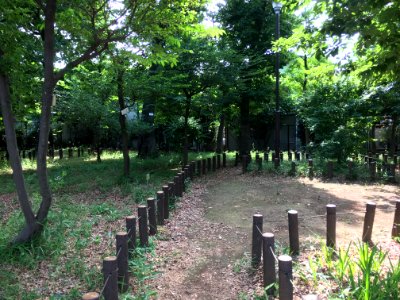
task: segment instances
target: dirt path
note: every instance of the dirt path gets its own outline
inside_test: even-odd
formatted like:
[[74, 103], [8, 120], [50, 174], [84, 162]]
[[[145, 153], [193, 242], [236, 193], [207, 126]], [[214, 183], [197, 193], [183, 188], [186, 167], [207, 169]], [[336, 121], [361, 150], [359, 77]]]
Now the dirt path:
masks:
[[241, 175], [239, 169], [227, 169], [197, 180], [191, 187], [191, 192], [184, 196], [175, 213], [161, 234], [162, 240], [157, 243], [155, 264], [160, 272], [160, 276], [155, 281], [150, 283], [158, 291], [158, 299], [251, 299], [254, 291], [260, 289], [259, 273], [255, 276], [248, 273], [245, 266], [245, 253], [250, 251], [250, 238], [252, 215], [258, 211], [264, 215], [264, 232], [269, 231], [275, 234], [277, 242], [283, 247], [287, 246], [288, 235], [287, 226], [287, 210], [296, 209], [299, 213], [301, 251], [314, 246], [325, 234], [325, 205], [330, 203], [337, 204], [337, 241], [339, 245], [345, 246], [352, 240], [356, 241], [361, 238], [366, 201], [374, 201], [378, 204], [373, 231], [373, 240], [379, 242], [395, 259], [399, 254], [399, 244], [392, 242], [390, 238], [395, 198], [400, 198], [399, 186], [379, 185], [344, 184], [335, 182], [326, 183], [316, 180], [278, 177], [271, 175], [252, 173]]

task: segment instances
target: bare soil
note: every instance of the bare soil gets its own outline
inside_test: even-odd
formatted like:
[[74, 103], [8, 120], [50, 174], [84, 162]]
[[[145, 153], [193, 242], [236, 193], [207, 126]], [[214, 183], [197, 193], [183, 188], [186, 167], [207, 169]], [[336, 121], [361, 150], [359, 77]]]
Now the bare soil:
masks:
[[[376, 201], [377, 207], [372, 237], [373, 241], [389, 252], [389, 257], [397, 260], [400, 252], [400, 245], [391, 240], [395, 200], [400, 198], [400, 190], [398, 186], [393, 185], [326, 182], [301, 178], [282, 177], [254, 172], [243, 175], [239, 168], [226, 169], [196, 180], [178, 204], [178, 208], [165, 227], [161, 236], [162, 240], [157, 242], [155, 265], [160, 274], [157, 278], [147, 283], [158, 291], [158, 299], [252, 299], [262, 288], [262, 279], [259, 272], [249, 272], [246, 261], [251, 247], [251, 235], [252, 217], [254, 213], [261, 213], [264, 217], [263, 231], [275, 233], [275, 239], [282, 249], [288, 245], [287, 211], [293, 209], [298, 210], [301, 252], [313, 251], [320, 240], [324, 239], [326, 223], [325, 216], [325, 205], [330, 204], [337, 204], [337, 245], [345, 248], [351, 240], [356, 242], [361, 239], [365, 205], [369, 201]], [[304, 293], [304, 288], [295, 286], [295, 293]], [[305, 259], [301, 255], [296, 259]]]

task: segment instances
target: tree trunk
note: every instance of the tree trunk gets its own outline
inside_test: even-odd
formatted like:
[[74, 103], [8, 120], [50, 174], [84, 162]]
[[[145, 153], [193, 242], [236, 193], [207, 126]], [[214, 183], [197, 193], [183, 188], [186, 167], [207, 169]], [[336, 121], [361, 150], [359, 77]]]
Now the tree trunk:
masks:
[[187, 94], [186, 95], [185, 107], [184, 122], [184, 133], [183, 152], [183, 166], [186, 166], [188, 163], [189, 141], [188, 132], [188, 121], [190, 112], [191, 100], [191, 95]]
[[55, 54], [54, 41], [54, 32], [55, 22], [56, 4], [56, 0], [48, 0], [45, 9], [44, 47], [44, 86], [42, 94], [42, 102], [39, 132], [37, 164], [37, 172], [40, 192], [42, 199], [40, 207], [36, 217], [39, 223], [43, 224], [48, 214], [52, 201], [52, 196], [49, 184], [47, 170], [47, 163], [46, 158], [47, 154], [50, 126], [51, 111], [52, 99], [56, 82], [54, 76], [54, 58]]
[[223, 112], [220, 117], [220, 123], [218, 128], [216, 144], [216, 153], [220, 154], [221, 153], [223, 152], [223, 133], [225, 122], [225, 116]]
[[240, 127], [239, 144], [240, 158], [244, 155], [248, 155], [250, 153], [251, 147], [250, 134], [249, 113], [249, 100], [247, 96], [248, 95], [242, 95], [241, 99], [240, 108]]
[[16, 187], [19, 203], [24, 216], [26, 225], [24, 231], [20, 233], [15, 242], [21, 241], [32, 235], [39, 229], [36, 222], [25, 184], [21, 162], [18, 150], [17, 140], [15, 130], [14, 119], [12, 113], [11, 101], [9, 91], [8, 81], [6, 76], [0, 74], [0, 102], [6, 136], [7, 152], [8, 150], [10, 163], [13, 173], [13, 179]]
[[[122, 145], [122, 149], [124, 161], [124, 176], [129, 176], [130, 170], [130, 160], [129, 155], [128, 138], [128, 134], [125, 115], [124, 116], [121, 112], [119, 115], [119, 120], [121, 129]], [[119, 69], [117, 72], [117, 79], [118, 99], [120, 111], [121, 111], [126, 108], [125, 107], [123, 83], [123, 74], [124, 74], [123, 70]]]

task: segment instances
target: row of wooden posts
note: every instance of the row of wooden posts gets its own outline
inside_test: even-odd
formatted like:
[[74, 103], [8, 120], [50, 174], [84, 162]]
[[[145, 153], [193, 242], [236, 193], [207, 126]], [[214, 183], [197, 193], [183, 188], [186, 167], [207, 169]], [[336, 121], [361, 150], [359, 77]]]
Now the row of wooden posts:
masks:
[[102, 294], [105, 300], [117, 300], [119, 291], [126, 292], [129, 285], [129, 276], [128, 261], [135, 249], [137, 236], [136, 231], [136, 225], [138, 222], [139, 244], [142, 247], [148, 247], [149, 243], [149, 236], [157, 234], [157, 226], [165, 224], [165, 220], [169, 219], [170, 209], [178, 197], [182, 197], [187, 187], [186, 182], [193, 179], [195, 175], [201, 176], [227, 165], [226, 153], [203, 159], [194, 161], [182, 168], [183, 170], [175, 175], [173, 180], [167, 184], [162, 186], [162, 189], [156, 193], [156, 198], [151, 197], [147, 199], [147, 205], [139, 205], [137, 208], [137, 217], [133, 216], [126, 217], [126, 231], [116, 233], [116, 255], [104, 258], [103, 263], [103, 272], [104, 284], [101, 292], [91, 292], [87, 293], [82, 296], [82, 300], [98, 300]]
[[[279, 300], [293, 300], [292, 256], [282, 255], [276, 258], [275, 251], [275, 245], [274, 234], [269, 232], [263, 233], [263, 215], [257, 213], [253, 215], [252, 238], [252, 247], [251, 256], [253, 268], [257, 268], [261, 262], [261, 257], [263, 257], [263, 285], [266, 290], [267, 294], [274, 294], [274, 285], [276, 281], [276, 260], [278, 263]], [[290, 255], [298, 255], [300, 251], [299, 233], [298, 226], [298, 212], [295, 210], [288, 210], [289, 243]], [[336, 246], [336, 205], [329, 203], [326, 207], [326, 246], [334, 249]], [[371, 243], [373, 225], [377, 203], [371, 202], [366, 203], [366, 209], [363, 226], [362, 241], [366, 243]], [[392, 230], [392, 238], [400, 237], [400, 200], [396, 200], [394, 219]], [[318, 295], [305, 295], [302, 299], [318, 299]]]
[[[388, 177], [388, 181], [393, 183], [396, 182], [396, 169], [398, 162], [397, 155], [393, 155], [392, 163], [388, 163], [388, 155], [384, 153], [382, 164], [377, 164], [376, 157], [365, 156], [364, 161], [368, 164], [370, 179], [375, 181], [377, 178], [377, 174], [385, 173]], [[308, 176], [313, 179], [314, 175], [314, 162], [308, 153], [303, 154], [300, 152], [294, 152], [295, 160], [300, 161], [302, 157], [307, 159], [308, 167]], [[326, 166], [326, 178], [333, 178], [334, 174], [334, 161], [327, 161]], [[251, 162], [251, 155], [244, 155], [241, 157], [242, 169], [243, 173], [247, 172], [249, 163]], [[292, 160], [293, 153], [289, 151], [288, 154], [288, 161], [291, 161], [291, 167], [290, 174], [295, 175], [297, 166], [296, 162]], [[273, 152], [271, 160], [274, 163], [275, 168], [278, 168], [283, 160], [283, 153], [281, 151], [279, 159], [275, 156]], [[255, 161], [258, 167], [260, 172], [262, 169], [263, 160], [258, 152], [256, 154]], [[348, 161], [348, 173], [350, 177], [354, 175], [354, 163], [355, 157], [354, 160]], [[268, 162], [270, 158], [269, 152], [264, 152], [264, 161]], [[240, 157], [236, 152], [235, 162], [235, 166], [239, 165]]]
[[[84, 156], [85, 152], [84, 148], [83, 147], [79, 147], [75, 149], [73, 148], [69, 148], [65, 149], [61, 148], [57, 150], [59, 159], [63, 159], [65, 154], [69, 158], [73, 158], [74, 156], [74, 152], [76, 151], [77, 158], [78, 157]], [[36, 149], [32, 149], [30, 150], [20, 150], [19, 153], [20, 157], [24, 159], [27, 158], [30, 160], [35, 160], [36, 158], [37, 153]], [[49, 157], [54, 159], [56, 150], [53, 148], [49, 148], [48, 155]], [[4, 157], [3, 155], [3, 159], [8, 160], [9, 160], [8, 152], [6, 151]], [[90, 154], [91, 149], [87, 149], [87, 152]]]

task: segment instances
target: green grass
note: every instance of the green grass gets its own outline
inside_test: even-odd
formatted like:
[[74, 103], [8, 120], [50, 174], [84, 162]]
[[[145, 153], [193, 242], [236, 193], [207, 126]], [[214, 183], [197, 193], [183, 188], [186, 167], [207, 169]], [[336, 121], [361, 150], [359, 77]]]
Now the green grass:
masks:
[[[180, 168], [180, 156], [176, 154], [162, 154], [158, 158], [146, 159], [138, 159], [135, 153], [131, 153], [131, 173], [129, 177], [122, 176], [123, 165], [122, 154], [115, 152], [104, 152], [101, 163], [97, 162], [95, 156], [90, 156], [50, 160], [48, 161], [49, 179], [54, 197], [53, 204], [41, 236], [23, 245], [9, 245], [11, 241], [23, 226], [23, 217], [19, 209], [7, 214], [7, 218], [0, 223], [0, 269], [8, 271], [0, 273], [0, 279], [3, 284], [0, 288], [0, 299], [37, 299], [46, 294], [51, 295], [51, 291], [41, 291], [27, 292], [24, 281], [17, 279], [21, 273], [36, 274], [36, 269], [43, 264], [48, 266], [49, 281], [54, 277], [70, 277], [77, 285], [67, 294], [53, 294], [49, 299], [79, 299], [83, 292], [102, 289], [102, 272], [97, 268], [86, 264], [83, 252], [90, 245], [99, 246], [106, 240], [107, 250], [102, 254], [106, 255], [114, 252], [114, 240], [115, 232], [121, 229], [113, 224], [131, 214], [132, 204], [144, 202], [172, 178]], [[40, 200], [34, 162], [24, 159], [23, 166], [27, 185], [34, 211], [38, 209]], [[132, 267], [139, 283], [149, 276], [152, 266], [146, 266], [146, 258], [151, 251], [138, 248]], [[9, 166], [3, 162], [0, 167], [0, 195], [13, 193], [15, 188]], [[154, 292], [146, 289], [143, 282], [139, 296], [124, 295], [123, 299], [148, 299]], [[111, 231], [100, 233], [93, 231], [99, 222], [106, 222]], [[210, 156], [210, 153], [190, 153], [190, 160]], [[0, 213], [6, 210], [6, 204], [1, 204]], [[100, 255], [97, 262], [101, 263]]]

